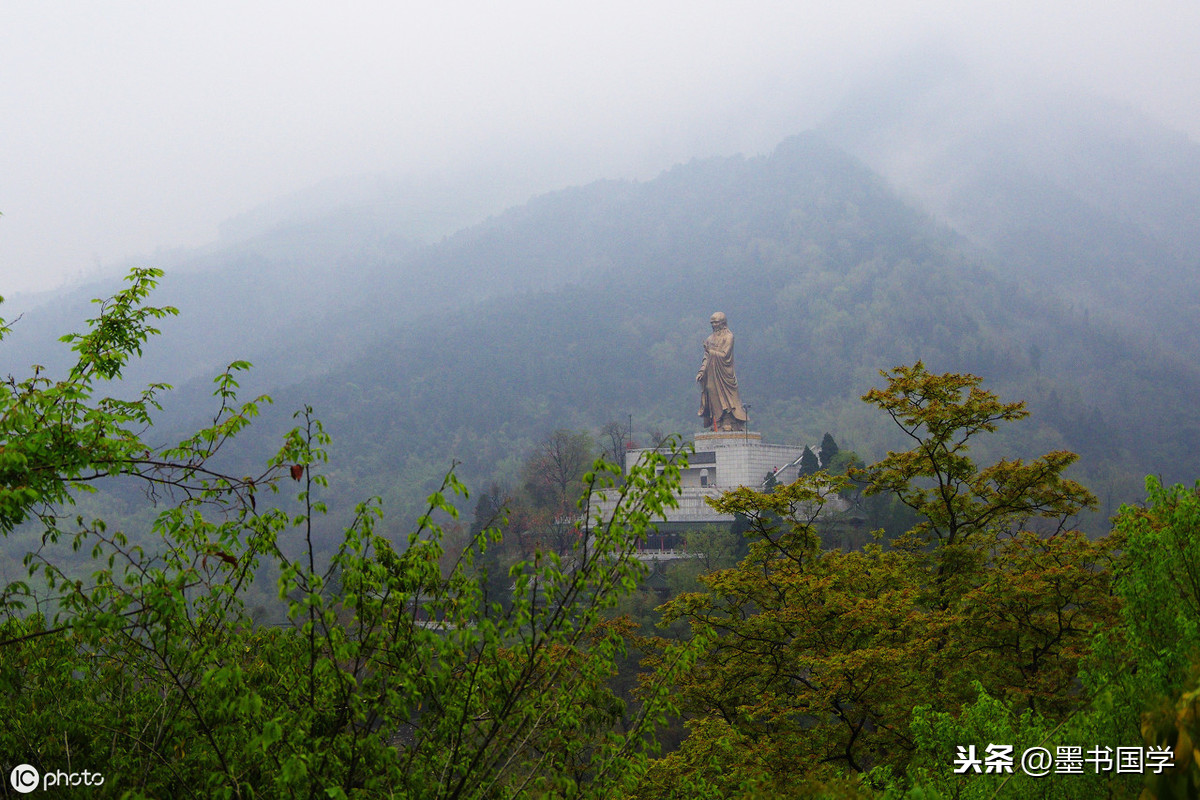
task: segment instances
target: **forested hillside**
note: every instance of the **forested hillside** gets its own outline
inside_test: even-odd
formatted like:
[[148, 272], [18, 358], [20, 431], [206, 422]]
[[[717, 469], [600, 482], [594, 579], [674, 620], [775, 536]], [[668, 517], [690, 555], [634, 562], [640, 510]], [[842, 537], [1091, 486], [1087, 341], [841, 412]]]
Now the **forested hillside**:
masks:
[[[1012, 454], [1060, 444], [1082, 454], [1079, 470], [1104, 499], [1104, 514], [1136, 495], [1145, 472], [1176, 480], [1189, 476], [1200, 437], [1195, 398], [1200, 370], [1170, 342], [1182, 342], [1193, 278], [1181, 283], [1178, 248], [1152, 264], [1147, 250], [1125, 266], [1118, 246], [1105, 257], [1124, 266], [1099, 281], [1087, 247], [1102, 247], [1096, 225], [1116, 236], [1121, 228], [1044, 210], [1037, 218], [1063, 241], [1052, 247], [1019, 233], [1018, 212], [990, 204], [993, 222], [1011, 232], [983, 247], [913, 208], [868, 168], [814, 133], [783, 142], [770, 156], [697, 160], [643, 183], [608, 181], [548, 194], [432, 245], [417, 245], [376, 219], [340, 213], [268, 230], [235, 245], [170, 258], [180, 269], [166, 277], [156, 299], [182, 308], [128, 377], [187, 384], [165, 398], [167, 427], [186, 428], [196, 420], [209, 392], [207, 377], [235, 358], [250, 358], [256, 368], [242, 379], [246, 391], [272, 393], [279, 401], [254, 436], [273, 437], [286, 427], [285, 413], [307, 401], [328, 421], [347, 492], [385, 495], [408, 510], [455, 459], [469, 482], [511, 484], [531, 447], [555, 428], [590, 429], [632, 418], [635, 436], [695, 429], [693, 377], [708, 313], [724, 309], [737, 336], [739, 370], [754, 427], [776, 441], [815, 442], [826, 430], [869, 457], [897, 443], [856, 398], [877, 382], [878, 371], [921, 358], [937, 369], [973, 372], [1030, 403], [1035, 419], [1003, 444]], [[87, 313], [84, 297], [104, 291], [93, 285], [31, 313], [17, 323], [7, 363], [61, 363], [67, 352], [47, 354], [45, 341], [77, 326]], [[1170, 296], [1174, 313], [1108, 312], [1115, 296], [1142, 297], [1146, 291]], [[1164, 269], [1158, 282], [1142, 273]]]
[[1195, 358], [1200, 355], [1192, 323], [1200, 308], [1200, 145], [1126, 105], [1076, 94], [1012, 97], [953, 68], [935, 75], [927, 70], [900, 70], [850, 100], [822, 126], [822, 133], [882, 174], [913, 203], [946, 222], [986, 254], [997, 270], [1018, 280], [1033, 292], [1059, 295], [1075, 310], [1109, 320]]
[[[1191, 796], [1196, 687], [1195, 492], [1161, 484], [1191, 480], [1200, 439], [1200, 369], [1171, 340], [1104, 312], [1067, 289], [1092, 282], [1082, 228], [1063, 213], [1064, 272], [1049, 282], [908, 203], [879, 175], [819, 134], [801, 134], [764, 156], [695, 160], [645, 182], [608, 181], [551, 193], [430, 245], [343, 215], [272, 230], [196, 258], [156, 295], [157, 271], [135, 270], [124, 289], [90, 312], [97, 320], [29, 378], [16, 366], [0, 400], [0, 529], [4, 534], [0, 692], [19, 723], [0, 735], [0, 749], [46, 765], [70, 758], [103, 765], [112, 796], [296, 794], [343, 796], [843, 797], [1031, 796]], [[720, 529], [689, 531], [680, 565], [649, 573], [638, 557], [676, 486], [678, 447], [697, 427], [695, 377], [709, 313], [724, 310], [737, 337], [738, 377], [753, 427], [771, 441], [842, 447], [839, 471], [721, 498], [745, 537]], [[1095, 768], [1073, 783], [974, 773], [975, 749], [1002, 742], [1030, 750], [1052, 741], [1063, 764], [1091, 744]], [[887, 542], [823, 547], [832, 518], [808, 515], [834, 491], [858, 504], [854, 524], [887, 527]], [[67, 300], [15, 322], [23, 337], [84, 327]], [[591, 456], [623, 453], [626, 437], [669, 451], [623, 477]], [[1137, 749], [1143, 769], [1109, 774], [1100, 745]], [[583, 512], [601, 490], [618, 499], [608, 517]], [[143, 379], [174, 377], [182, 386], [141, 392]], [[1136, 284], [1150, 273], [1108, 271]], [[155, 303], [181, 304], [181, 321]]]
[[[450, 473], [412, 526], [394, 528], [376, 500], [343, 514], [343, 493], [329, 492], [328, 436], [309, 410], [301, 412], [279, 451], [247, 474], [224, 467], [217, 453], [248, 430], [261, 404], [236, 398], [237, 363], [220, 377], [212, 422], [166, 448], [143, 439], [157, 389], [123, 401], [103, 394], [169, 311], [144, 304], [158, 272], [142, 269], [111, 299], [87, 332], [69, 339], [78, 362], [64, 377], [12, 380], [0, 397], [0, 529], [12, 547], [34, 531], [22, 578], [6, 580], [0, 596], [0, 697], [16, 721], [0, 733], [0, 755], [17, 761], [9, 781], [19, 792], [82, 785], [102, 796], [565, 797], [683, 798], [739, 796], [890, 800], [942, 797], [1190, 797], [1199, 779], [1196, 748], [1198, 491], [1147, 480], [1147, 506], [1123, 506], [1109, 535], [1092, 540], [1071, 524], [1095, 496], [1065, 473], [1078, 456], [1059, 449], [1025, 460], [980, 461], [976, 444], [1028, 416], [1023, 402], [1006, 402], [974, 375], [930, 372], [921, 361], [893, 369], [862, 399], [908, 435], [912, 446], [848, 473], [805, 473], [792, 484], [729, 490], [712, 504], [744, 521], [741, 548], [728, 530], [695, 530], [685, 562], [666, 577], [646, 566], [643, 548], [679, 485], [680, 439], [671, 436], [624, 473], [613, 464], [580, 462], [576, 435], [561, 430], [536, 451], [524, 490], [534, 506], [481, 493], [469, 528], [456, 521], [466, 488]], [[822, 547], [823, 503], [854, 486], [910, 509], [911, 524], [888, 540], [843, 549]], [[69, 499], [97, 480], [146, 492], [142, 518], [105, 522]], [[345, 527], [330, 536], [321, 523], [328, 509], [341, 510]]]
[[694, 161], [647, 183], [603, 183], [546, 196], [418, 254], [405, 268], [407, 279], [389, 284], [400, 299], [435, 274], [442, 280], [424, 312], [381, 291], [368, 308], [383, 317], [395, 299], [389, 332], [364, 345], [360, 356], [319, 377], [275, 393], [280, 411], [308, 399], [330, 425], [337, 462], [360, 492], [415, 498], [455, 459], [470, 482], [511, 484], [523, 455], [554, 428], [591, 429], [632, 416], [636, 439], [650, 429], [688, 433], [696, 427], [694, 375], [707, 314], [724, 309], [737, 336], [739, 373], [754, 428], [779, 441], [816, 442], [825, 430], [870, 456], [896, 443], [856, 399], [878, 381], [878, 370], [921, 359], [936, 369], [973, 372], [1030, 403], [1035, 419], [1003, 444], [1011, 454], [1060, 445], [1082, 453], [1081, 472], [1106, 499], [1106, 512], [1138, 493], [1142, 474], [1153, 471], [1172, 479], [1187, 475], [1200, 433], [1192, 398], [1200, 385], [1200, 373], [1191, 362], [1051, 292], [1029, 290], [993, 261], [964, 254], [965, 240], [902, 203], [876, 175], [813, 134], [789, 140], [768, 157]]
[[[177, 307], [182, 314], [161, 322], [162, 335], [140, 360], [130, 365], [126, 378], [134, 383], [161, 380], [180, 383], [193, 378], [208, 377], [235, 359], [294, 347], [287, 359], [260, 359], [255, 382], [258, 387], [277, 385], [323, 369], [331, 359], [345, 358], [356, 352], [356, 345], [379, 331], [360, 317], [344, 318], [338, 326], [323, 326], [321, 336], [311, 330], [314, 320], [360, 305], [371, 284], [373, 270], [380, 262], [391, 263], [409, 256], [418, 246], [406, 233], [368, 214], [339, 211], [312, 220], [298, 219], [249, 233], [245, 238], [221, 241], [200, 250], [157, 253], [151, 260], [166, 273], [156, 289], [156, 303]], [[21, 312], [6, 340], [5, 365], [36, 363], [51, 367], [71, 363], [69, 348], [50, 345], [61, 334], [78, 328], [96, 312], [92, 299], [112, 295], [121, 285], [118, 277], [27, 300], [19, 297], [3, 306], [10, 321]], [[297, 348], [297, 330], [308, 331]]]

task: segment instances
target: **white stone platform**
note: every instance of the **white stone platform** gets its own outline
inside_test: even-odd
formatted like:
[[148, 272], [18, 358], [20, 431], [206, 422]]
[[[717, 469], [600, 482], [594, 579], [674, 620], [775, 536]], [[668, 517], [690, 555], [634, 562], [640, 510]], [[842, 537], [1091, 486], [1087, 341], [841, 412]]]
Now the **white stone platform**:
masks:
[[[690, 524], [730, 523], [734, 516], [718, 513], [704, 501], [708, 497], [714, 498], [726, 491], [743, 486], [758, 490], [762, 488], [768, 474], [775, 473], [777, 482], [786, 483], [795, 480], [804, 447], [763, 443], [761, 433], [749, 431], [732, 432], [700, 432], [694, 436], [695, 452], [688, 456], [688, 467], [680, 469], [681, 485], [678, 508], [668, 511], [666, 522]], [[627, 452], [627, 469], [653, 451], [649, 449], [636, 449]]]

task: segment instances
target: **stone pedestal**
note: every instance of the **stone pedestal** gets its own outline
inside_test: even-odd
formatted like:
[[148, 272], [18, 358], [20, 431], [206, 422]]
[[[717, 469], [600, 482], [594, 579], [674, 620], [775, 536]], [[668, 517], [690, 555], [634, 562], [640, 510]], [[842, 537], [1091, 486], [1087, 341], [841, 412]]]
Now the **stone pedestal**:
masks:
[[[744, 486], [756, 489], [761, 488], [768, 473], [784, 470], [799, 459], [804, 447], [763, 443], [761, 433], [746, 431], [742, 432], [707, 432], [695, 434], [695, 453], [689, 457], [689, 466], [681, 475], [683, 487], [713, 486], [723, 490]], [[703, 481], [705, 469], [709, 469], [707, 481]]]
[[[680, 469], [681, 487], [678, 508], [667, 512], [667, 522], [696, 524], [732, 522], [733, 516], [716, 513], [705, 501], [705, 497], [716, 497], [726, 491], [740, 487], [761, 489], [768, 474], [775, 473], [779, 482], [789, 482], [795, 479], [803, 446], [789, 446], [763, 443], [761, 433], [750, 431], [718, 432], [705, 431], [694, 436], [695, 452], [688, 456], [688, 467]], [[627, 464], [635, 464], [648, 450], [630, 450], [627, 456]]]

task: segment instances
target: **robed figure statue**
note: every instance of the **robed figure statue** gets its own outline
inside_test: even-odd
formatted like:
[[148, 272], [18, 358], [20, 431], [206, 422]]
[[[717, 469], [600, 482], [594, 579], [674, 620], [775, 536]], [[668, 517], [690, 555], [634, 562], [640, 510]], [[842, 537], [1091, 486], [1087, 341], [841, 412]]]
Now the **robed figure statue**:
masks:
[[748, 417], [739, 397], [734, 367], [734, 336], [727, 326], [726, 315], [722, 312], [715, 312], [710, 319], [713, 333], [703, 343], [704, 356], [696, 379], [700, 386], [702, 397], [699, 414], [706, 429], [726, 431], [745, 431]]

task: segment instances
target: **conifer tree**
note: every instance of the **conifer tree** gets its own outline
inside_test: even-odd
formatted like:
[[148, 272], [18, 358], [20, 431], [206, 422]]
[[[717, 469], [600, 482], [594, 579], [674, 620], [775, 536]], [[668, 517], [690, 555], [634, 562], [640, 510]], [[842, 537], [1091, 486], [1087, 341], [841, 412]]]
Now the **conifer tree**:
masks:
[[820, 470], [821, 466], [815, 453], [806, 445], [801, 456], [799, 474], [802, 476], [811, 475]]
[[821, 443], [818, 453], [821, 469], [829, 469], [833, 462], [834, 457], [839, 453], [839, 448], [830, 433], [826, 431]]

